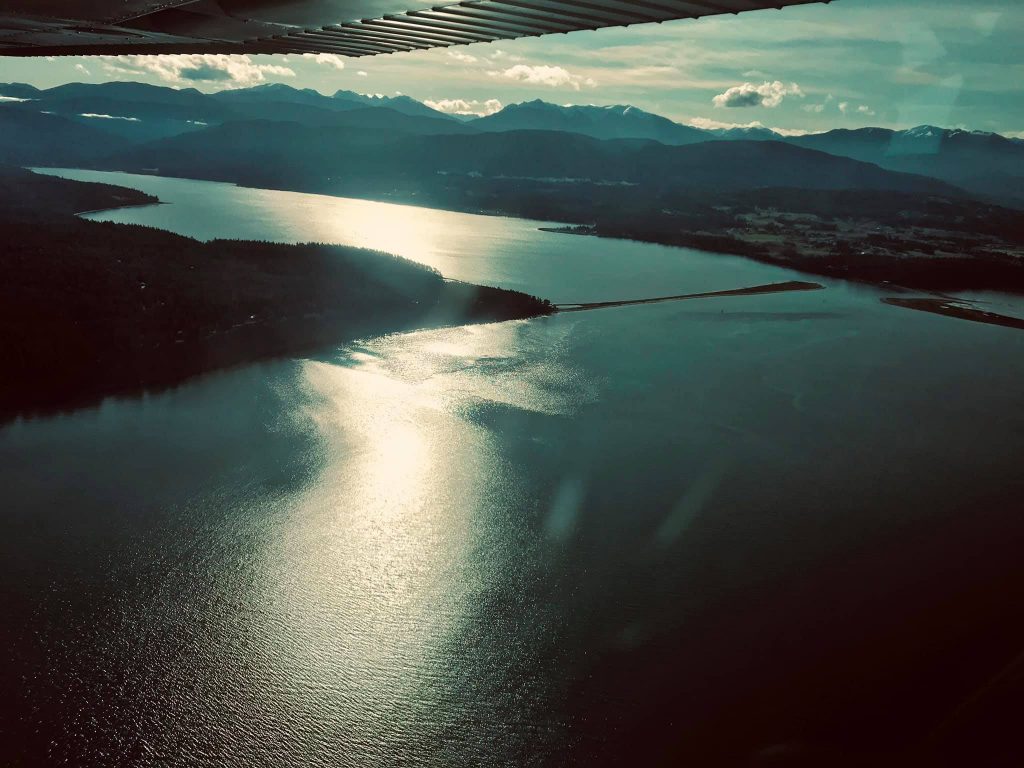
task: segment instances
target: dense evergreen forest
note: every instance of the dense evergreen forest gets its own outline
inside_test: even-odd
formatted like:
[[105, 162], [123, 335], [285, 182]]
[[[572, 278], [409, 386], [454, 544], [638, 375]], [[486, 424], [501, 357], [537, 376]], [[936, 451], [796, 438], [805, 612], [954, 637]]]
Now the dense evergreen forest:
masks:
[[67, 181], [8, 167], [0, 170], [0, 267], [4, 276], [0, 309], [0, 352], [7, 372], [0, 382], [0, 411], [3, 415], [94, 400], [102, 395], [176, 383], [192, 374], [255, 359], [298, 352], [367, 335], [421, 327], [530, 317], [554, 311], [549, 303], [517, 292], [447, 281], [431, 268], [385, 254], [352, 248], [312, 244], [298, 246], [238, 241], [201, 242], [151, 228], [85, 221], [71, 215], [71, 211], [152, 202], [148, 196], [115, 187]]

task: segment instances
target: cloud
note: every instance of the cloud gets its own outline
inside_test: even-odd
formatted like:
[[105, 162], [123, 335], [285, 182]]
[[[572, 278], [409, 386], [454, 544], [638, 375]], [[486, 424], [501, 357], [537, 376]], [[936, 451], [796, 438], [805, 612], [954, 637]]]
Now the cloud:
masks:
[[759, 121], [755, 121], [745, 124], [724, 122], [706, 118], [697, 117], [689, 120], [688, 125], [705, 130], [736, 129], [764, 128], [764, 124]]
[[83, 73], [84, 74], [89, 75], [90, 73], [89, 69], [85, 65], [81, 63], [77, 63], [73, 66], [75, 70]]
[[516, 62], [524, 60], [522, 56], [508, 53], [508, 52], [501, 49], [495, 49], [489, 56], [490, 59], [495, 60], [504, 60]]
[[593, 87], [597, 84], [592, 78], [575, 75], [560, 66], [517, 64], [502, 71], [494, 71], [487, 73], [493, 77], [499, 77], [535, 85], [543, 85], [551, 87], [570, 87], [577, 91], [584, 87]]
[[769, 108], [774, 108], [779, 106], [787, 95], [801, 98], [805, 96], [800, 86], [795, 83], [785, 84], [780, 81], [773, 81], [757, 85], [749, 82], [730, 88], [725, 92], [714, 97], [712, 101], [715, 107], [722, 108], [737, 108], [761, 106]]
[[828, 105], [834, 102], [834, 97], [832, 94], [828, 94], [824, 101], [818, 104], [808, 104], [803, 106], [802, 109], [807, 112], [812, 113], [819, 114], [823, 113]]
[[447, 55], [452, 59], [459, 62], [469, 64], [476, 63], [478, 60], [476, 56], [459, 51], [447, 51]]
[[323, 53], [305, 53], [301, 55], [303, 59], [312, 60], [316, 63], [330, 67], [339, 70], [345, 69], [345, 61], [342, 57], [335, 54]]
[[486, 116], [500, 111], [503, 107], [502, 103], [496, 99], [489, 99], [485, 101], [458, 99], [444, 99], [436, 101], [425, 100], [424, 104], [433, 109], [448, 114], [470, 116]]
[[360, 70], [356, 72], [357, 76], [363, 77], [367, 77], [368, 73], [365, 71]]
[[121, 120], [129, 122], [140, 122], [140, 119], [134, 117], [116, 116], [107, 114], [93, 113], [83, 113], [79, 116], [86, 118], [102, 119], [117, 120]]
[[264, 82], [268, 75], [284, 77], [295, 77], [293, 69], [276, 65], [257, 64], [247, 55], [207, 54], [179, 54], [175, 55], [123, 55], [98, 57], [107, 73], [112, 75], [133, 77], [149, 75], [172, 85], [180, 85], [196, 82], [216, 82], [228, 88], [248, 87]]
[[848, 115], [854, 113], [867, 116], [875, 116], [876, 112], [867, 105], [859, 105], [855, 107], [850, 103], [845, 101], [838, 103], [837, 107], [840, 113], [844, 115]]
[[848, 102], [839, 102], [838, 107], [839, 111], [844, 115], [848, 115], [854, 113], [870, 117], [876, 115], [876, 112], [866, 105], [859, 105], [855, 107]]
[[[747, 123], [729, 123], [706, 118], [697, 117], [689, 120], [687, 125], [705, 130], [755, 129], [762, 129], [766, 128], [762, 122], [758, 121], [754, 121]], [[791, 129], [772, 127], [767, 129], [782, 136], [800, 136], [807, 135], [809, 131], [802, 129]]]

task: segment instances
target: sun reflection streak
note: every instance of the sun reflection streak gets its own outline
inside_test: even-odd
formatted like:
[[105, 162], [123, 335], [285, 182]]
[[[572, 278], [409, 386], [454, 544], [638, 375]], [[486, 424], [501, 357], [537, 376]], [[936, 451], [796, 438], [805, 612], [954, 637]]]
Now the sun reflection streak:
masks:
[[349, 200], [339, 216], [311, 216], [314, 238], [327, 242], [337, 242], [390, 253], [431, 266], [448, 275], [451, 257], [446, 246], [450, 233], [433, 210], [356, 200]]
[[[254, 672], [274, 681], [270, 703], [290, 691], [319, 690], [320, 699], [298, 696], [289, 699], [297, 717], [318, 718], [316, 710], [334, 706], [358, 732], [379, 732], [382, 723], [435, 722], [435, 713], [460, 696], [466, 670], [453, 658], [478, 620], [484, 596], [507, 568], [503, 547], [515, 537], [504, 529], [527, 524], [519, 512], [529, 504], [510, 496], [513, 469], [499, 450], [486, 419], [473, 418], [476, 411], [495, 405], [512, 412], [567, 413], [594, 396], [587, 384], [560, 363], [558, 351], [571, 331], [571, 321], [556, 325], [508, 323], [392, 335], [345, 347], [331, 361], [309, 359], [300, 364], [307, 405], [301, 421], [316, 434], [322, 457], [320, 474], [294, 502], [279, 532], [263, 555], [266, 578], [266, 644]], [[382, 743], [398, 743], [406, 736], [398, 731], [382, 733]]]
[[428, 487], [435, 453], [428, 449], [427, 424], [416, 412], [426, 405], [411, 384], [391, 378], [382, 372], [373, 355], [359, 354], [356, 367], [344, 367], [310, 361], [306, 363], [304, 373], [308, 384], [327, 398], [311, 415], [324, 435], [345, 437], [353, 450], [346, 463], [346, 474], [351, 478], [360, 478], [362, 508], [392, 517], [419, 506]]

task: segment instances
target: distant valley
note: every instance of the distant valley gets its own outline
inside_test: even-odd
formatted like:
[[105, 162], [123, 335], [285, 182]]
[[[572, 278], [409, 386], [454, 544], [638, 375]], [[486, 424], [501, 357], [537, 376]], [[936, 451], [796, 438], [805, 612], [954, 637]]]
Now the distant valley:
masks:
[[559, 106], [537, 101], [513, 105], [486, 117], [461, 121], [407, 97], [365, 96], [342, 90], [331, 96], [278, 84], [211, 94], [116, 81], [101, 85], [73, 84], [42, 90], [19, 84], [0, 85], [0, 161], [15, 165], [74, 166], [230, 182], [247, 186], [301, 191], [562, 222], [577, 226], [573, 233], [637, 239], [743, 255], [819, 274], [937, 289], [990, 288], [1024, 290], [1023, 142], [988, 133], [924, 127], [903, 131], [874, 128], [785, 137], [764, 129], [702, 130], [631, 107]]

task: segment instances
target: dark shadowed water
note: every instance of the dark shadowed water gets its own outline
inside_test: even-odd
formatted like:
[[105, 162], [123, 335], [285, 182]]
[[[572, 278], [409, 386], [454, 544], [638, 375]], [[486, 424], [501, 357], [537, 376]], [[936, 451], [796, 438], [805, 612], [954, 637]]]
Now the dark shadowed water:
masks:
[[[311, 357], [255, 365], [199, 378], [178, 389], [0, 427], [0, 571], [4, 593], [4, 722], [0, 758], [6, 764], [204, 766], [413, 766], [755, 764], [794, 755], [887, 752], [921, 741], [1024, 648], [1021, 624], [1024, 471], [1024, 333], [882, 305], [876, 289], [829, 281], [823, 291], [669, 303], [368, 339]], [[169, 204], [100, 215], [193, 235], [344, 242], [389, 250], [433, 265], [451, 277], [521, 289], [559, 301], [595, 301], [727, 289], [800, 278], [795, 273], [735, 258], [681, 249], [541, 233], [535, 223], [209, 183], [86, 172], [66, 175], [139, 187]], [[1013, 298], [986, 296], [1000, 308], [1021, 311]]]

